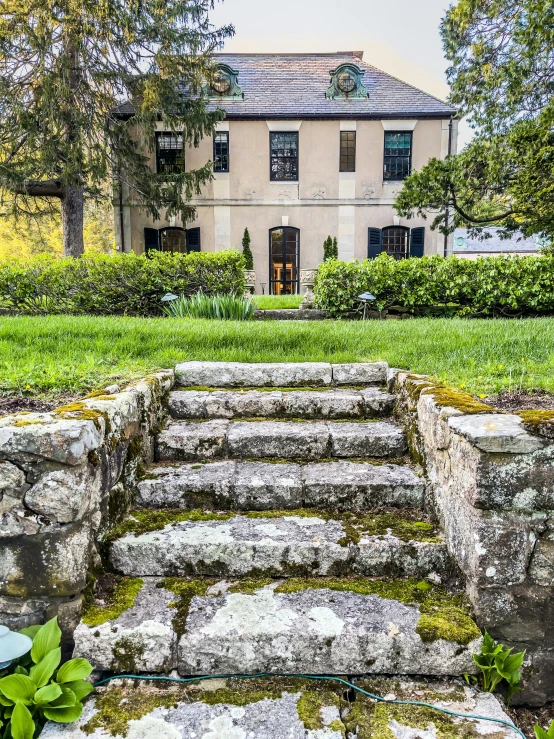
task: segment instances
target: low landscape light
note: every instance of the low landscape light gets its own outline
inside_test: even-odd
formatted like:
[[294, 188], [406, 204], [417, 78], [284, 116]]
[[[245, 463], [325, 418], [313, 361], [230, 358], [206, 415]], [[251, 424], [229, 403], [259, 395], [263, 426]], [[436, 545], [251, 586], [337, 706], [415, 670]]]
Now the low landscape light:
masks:
[[10, 665], [12, 661], [20, 657], [29, 652], [32, 646], [32, 641], [30, 637], [19, 633], [10, 631], [6, 626], [0, 625], [0, 669], [4, 669]]
[[176, 295], [172, 293], [168, 293], [161, 298], [161, 302], [170, 302], [178, 299], [179, 296]]
[[365, 320], [366, 316], [366, 312], [368, 304], [370, 304], [376, 300], [375, 296], [368, 292], [367, 292], [357, 297], [363, 302], [364, 306], [363, 319]]

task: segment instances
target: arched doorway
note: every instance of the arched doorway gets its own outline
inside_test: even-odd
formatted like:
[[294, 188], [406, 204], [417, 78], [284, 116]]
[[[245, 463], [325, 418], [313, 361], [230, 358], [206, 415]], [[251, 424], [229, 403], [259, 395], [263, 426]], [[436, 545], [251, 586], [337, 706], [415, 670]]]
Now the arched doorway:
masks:
[[299, 229], [288, 227], [278, 227], [270, 230], [269, 236], [270, 288], [270, 293], [275, 295], [284, 294], [299, 294], [300, 235]]

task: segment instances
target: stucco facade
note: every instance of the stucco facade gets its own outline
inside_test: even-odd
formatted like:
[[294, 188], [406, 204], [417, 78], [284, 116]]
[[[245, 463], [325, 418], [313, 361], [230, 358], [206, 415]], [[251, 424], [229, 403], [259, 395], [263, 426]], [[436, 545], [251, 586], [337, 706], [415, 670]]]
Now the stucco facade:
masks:
[[[429, 229], [428, 221], [421, 219], [399, 220], [393, 207], [395, 197], [402, 185], [402, 181], [384, 181], [384, 149], [386, 132], [411, 132], [411, 167], [418, 170], [432, 157], [443, 158], [456, 147], [457, 126], [450, 109], [442, 103], [444, 110], [392, 118], [395, 112], [379, 115], [379, 111], [369, 113], [355, 100], [345, 100], [344, 116], [336, 104], [326, 117], [322, 111], [314, 114], [307, 99], [305, 117], [301, 105], [286, 118], [287, 111], [264, 111], [262, 101], [258, 120], [250, 108], [246, 113], [221, 103], [227, 110], [226, 120], [218, 124], [218, 131], [228, 133], [229, 172], [217, 172], [192, 203], [196, 208], [196, 220], [185, 225], [187, 229], [200, 228], [201, 251], [216, 251], [240, 247], [245, 226], [249, 228], [256, 275], [256, 292], [270, 292], [270, 230], [286, 226], [298, 230], [299, 269], [315, 268], [323, 258], [323, 242], [329, 235], [338, 239], [339, 258], [346, 260], [368, 258], [368, 229], [396, 226], [425, 227], [424, 254], [444, 253], [444, 237]], [[133, 205], [132, 198], [126, 192], [123, 210], [115, 202], [115, 219], [118, 248], [122, 249], [121, 226], [123, 222], [123, 249], [143, 253], [145, 247], [145, 228], [184, 227], [179, 219], [154, 221]], [[298, 132], [297, 181], [272, 181], [270, 174], [270, 136], [272, 132]], [[198, 169], [214, 157], [212, 137], [202, 140], [198, 147], [185, 149], [186, 169]], [[355, 132], [355, 171], [341, 172], [341, 132]], [[337, 62], [331, 54], [327, 69]], [[152, 153], [151, 164], [155, 172], [156, 156]]]

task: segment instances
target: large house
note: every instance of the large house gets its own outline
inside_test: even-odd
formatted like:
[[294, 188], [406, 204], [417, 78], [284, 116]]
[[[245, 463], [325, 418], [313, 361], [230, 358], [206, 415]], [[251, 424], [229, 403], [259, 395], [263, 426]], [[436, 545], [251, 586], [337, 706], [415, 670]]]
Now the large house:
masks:
[[[313, 269], [322, 261], [324, 241], [328, 235], [337, 238], [340, 260], [373, 258], [383, 250], [398, 258], [445, 252], [445, 237], [429, 229], [429, 221], [398, 219], [392, 205], [405, 177], [433, 157], [443, 158], [456, 150], [457, 128], [456, 111], [444, 102], [363, 62], [363, 52], [341, 52], [334, 54], [216, 54], [218, 70], [208, 91], [214, 106], [224, 107], [226, 115], [213, 137], [184, 152], [185, 166], [195, 169], [213, 159], [214, 178], [192, 204], [196, 207], [196, 221], [184, 225], [177, 219], [154, 221], [143, 212], [129, 204], [114, 202], [117, 248], [138, 253], [152, 249], [217, 251], [240, 246], [245, 226], [249, 229], [256, 273], [256, 292], [295, 293], [300, 291], [300, 269]], [[182, 160], [182, 137], [165, 131], [160, 123], [151, 168], [161, 171]]]

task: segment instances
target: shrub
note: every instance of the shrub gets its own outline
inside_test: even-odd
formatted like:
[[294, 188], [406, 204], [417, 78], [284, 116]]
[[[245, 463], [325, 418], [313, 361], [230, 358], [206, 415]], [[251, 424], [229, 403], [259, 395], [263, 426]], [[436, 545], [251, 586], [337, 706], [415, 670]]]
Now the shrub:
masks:
[[130, 254], [85, 256], [80, 259], [54, 259], [50, 257], [38, 257], [25, 262], [14, 261], [0, 262], [0, 309], [13, 313], [41, 314], [52, 313], [73, 313], [103, 315], [118, 314], [144, 316], [162, 314], [161, 297], [169, 291], [189, 296], [200, 291], [208, 295], [225, 293], [241, 294], [245, 291], [244, 259], [236, 250], [215, 253], [194, 253], [186, 254], [155, 253], [149, 257]]
[[327, 261], [331, 259], [338, 259], [338, 246], [336, 237], [331, 239], [331, 236], [328, 236], [324, 243], [324, 254], [323, 261]]
[[178, 318], [204, 318], [224, 320], [251, 320], [256, 306], [252, 299], [230, 294], [209, 296], [199, 292], [189, 297], [182, 295], [164, 307], [164, 311], [168, 316]]
[[382, 312], [394, 306], [413, 315], [505, 316], [541, 315], [554, 312], [554, 256], [528, 257], [497, 257], [469, 260], [452, 257], [431, 256], [401, 260], [382, 254], [377, 259], [346, 263], [334, 259], [320, 264], [314, 290], [317, 307], [326, 309], [335, 317], [359, 313], [363, 308], [357, 296], [368, 291], [376, 297], [375, 308]]
[[242, 252], [244, 259], [245, 264], [244, 269], [249, 270], [254, 270], [253, 256], [250, 245], [251, 240], [248, 228], [245, 228], [243, 237], [242, 242]]
[[33, 739], [42, 729], [47, 720], [63, 723], [74, 722], [80, 717], [83, 709], [81, 700], [94, 690], [93, 685], [85, 680], [93, 670], [88, 660], [72, 659], [60, 666], [61, 658], [60, 642], [61, 634], [56, 617], [43, 626], [33, 626], [21, 631], [33, 639], [31, 651], [0, 672], [0, 727], [3, 736], [21, 739]]

